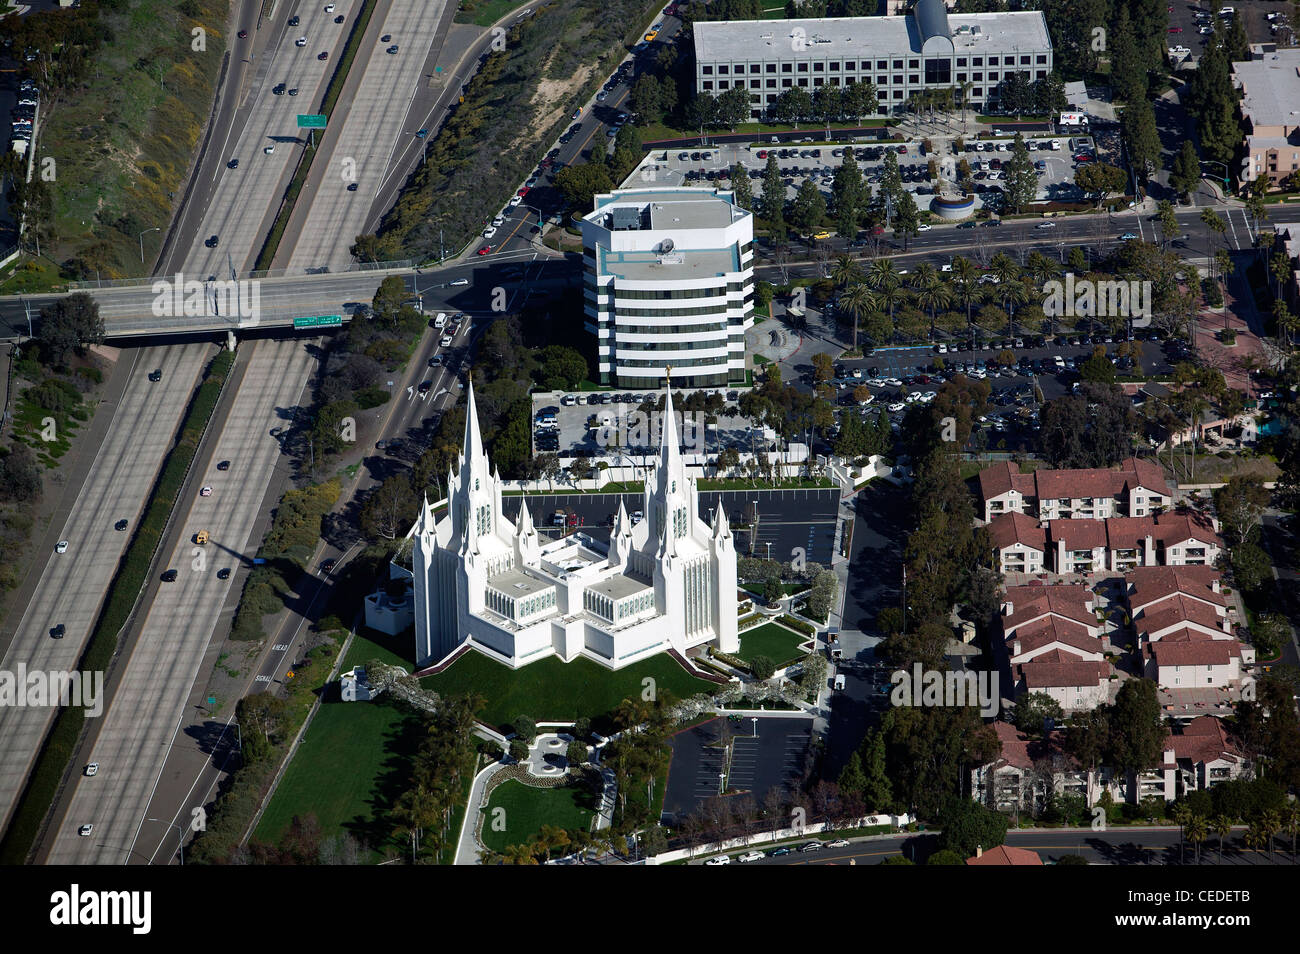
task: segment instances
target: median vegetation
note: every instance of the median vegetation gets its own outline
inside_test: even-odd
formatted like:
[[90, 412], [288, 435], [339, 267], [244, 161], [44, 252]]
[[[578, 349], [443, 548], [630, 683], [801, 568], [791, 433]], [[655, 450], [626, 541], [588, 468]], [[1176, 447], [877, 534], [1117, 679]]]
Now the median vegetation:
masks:
[[[278, 247], [310, 170], [316, 151], [314, 144], [305, 147], [300, 157], [298, 166], [287, 188], [277, 215], [255, 265], [255, 270], [269, 269], [278, 251]], [[336, 104], [356, 56], [362, 38], [374, 11], [375, 0], [364, 0], [322, 100], [321, 113], [328, 117]]]
[[[212, 360], [184, 418], [175, 446], [167, 457], [143, 517], [111, 583], [102, 610], [78, 667], [81, 672], [106, 671], [118, 646], [118, 640], [147, 582], [149, 569], [193, 459], [231, 369], [235, 355], [223, 350]], [[62, 708], [43, 746], [0, 846], [0, 864], [24, 864], [69, 766], [84, 723], [84, 711], [79, 705]]]

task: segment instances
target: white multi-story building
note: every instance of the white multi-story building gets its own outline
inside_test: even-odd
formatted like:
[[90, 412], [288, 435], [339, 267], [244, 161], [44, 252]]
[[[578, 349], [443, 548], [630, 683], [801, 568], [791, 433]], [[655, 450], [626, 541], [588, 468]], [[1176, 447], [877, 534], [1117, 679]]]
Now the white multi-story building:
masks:
[[552, 655], [568, 662], [582, 655], [614, 670], [667, 650], [684, 651], [708, 642], [727, 652], [738, 651], [736, 551], [727, 518], [720, 504], [710, 527], [699, 518], [696, 483], [681, 459], [671, 393], [667, 394], [660, 454], [644, 486], [643, 519], [634, 526], [621, 504], [608, 545], [579, 533], [548, 541], [536, 530], [525, 501], [513, 523], [502, 514], [502, 481], [492, 470], [482, 442], [471, 387], [459, 473], [448, 475], [448, 511], [437, 519], [426, 500], [412, 532], [411, 571], [394, 564], [394, 576], [413, 575], [416, 665], [425, 668], [467, 645], [500, 662], [516, 668]]
[[733, 193], [685, 188], [645, 188], [594, 196], [595, 209], [582, 220], [586, 328], [597, 336], [599, 383], [633, 390], [664, 387], [671, 367], [674, 382], [685, 387], [720, 387], [745, 382], [745, 332], [753, 325], [753, 215], [735, 204]]
[[881, 113], [900, 112], [912, 95], [924, 90], [968, 88], [967, 102], [976, 109], [996, 104], [999, 84], [1014, 72], [1024, 73], [1031, 83], [1048, 76], [1053, 68], [1053, 49], [1042, 11], [950, 14], [942, 0], [919, 0], [911, 12], [901, 16], [702, 22], [693, 23], [696, 66], [696, 92], [717, 95], [739, 84], [749, 89], [752, 117], [762, 117], [783, 91], [800, 86], [812, 93], [818, 86], [870, 81], [876, 86]]

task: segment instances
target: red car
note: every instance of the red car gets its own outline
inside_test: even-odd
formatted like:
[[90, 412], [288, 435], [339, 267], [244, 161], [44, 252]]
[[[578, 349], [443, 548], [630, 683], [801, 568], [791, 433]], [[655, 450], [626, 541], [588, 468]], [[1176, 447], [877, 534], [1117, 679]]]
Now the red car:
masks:
[[328, 52], [321, 52], [318, 56], [318, 60], [322, 61], [327, 60], [328, 56]]
[[520, 188], [517, 193], [518, 196], [523, 197], [527, 196], [530, 191], [530, 187], [525, 186]]
[[247, 38], [248, 34], [246, 30], [240, 30], [238, 33], [238, 37], [242, 39], [243, 38]]
[[899, 145], [896, 150], [899, 155], [906, 155], [907, 147], [903, 145]]
[[885, 231], [883, 226], [877, 225], [871, 229], [870, 234], [874, 236], [882, 235]]
[[1081, 163], [1085, 163], [1093, 161], [1093, 157], [1087, 154], [1080, 153], [1073, 157], [1076, 162]]
[[1183, 32], [1181, 27], [1168, 27], [1168, 33], [1173, 34], [1177, 34]]
[[477, 254], [481, 256], [489, 253], [493, 248], [489, 245], [485, 245], [477, 250]]
[[767, 150], [761, 150], [757, 152], [756, 157], [760, 159], [766, 159], [768, 155]]

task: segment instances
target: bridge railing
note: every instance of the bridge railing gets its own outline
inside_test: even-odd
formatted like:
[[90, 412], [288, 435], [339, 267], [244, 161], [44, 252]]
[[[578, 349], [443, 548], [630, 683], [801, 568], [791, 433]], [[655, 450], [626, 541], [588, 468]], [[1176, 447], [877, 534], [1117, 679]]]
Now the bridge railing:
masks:
[[[279, 268], [251, 271], [238, 277], [246, 279], [259, 279], [328, 274], [339, 275], [360, 272], [401, 271], [414, 269], [419, 263], [412, 259], [382, 262], [351, 263], [346, 266], [335, 267], [330, 266], [299, 268]], [[169, 279], [169, 275], [161, 274], [155, 276], [75, 282], [68, 282], [69, 291], [86, 291], [90, 290], [147, 286], [158, 280]]]

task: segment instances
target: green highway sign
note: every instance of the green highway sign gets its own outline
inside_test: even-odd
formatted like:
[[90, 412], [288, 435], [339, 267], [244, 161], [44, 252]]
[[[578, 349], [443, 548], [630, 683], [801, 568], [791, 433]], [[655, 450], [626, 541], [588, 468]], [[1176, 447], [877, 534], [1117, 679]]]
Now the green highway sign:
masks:
[[293, 322], [293, 328], [326, 327], [340, 327], [342, 323], [342, 319], [340, 315], [327, 315], [320, 316], [294, 317]]
[[297, 124], [298, 128], [326, 128], [327, 118], [325, 114], [298, 114], [297, 119]]

